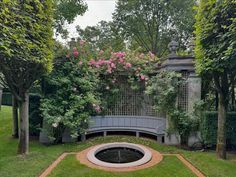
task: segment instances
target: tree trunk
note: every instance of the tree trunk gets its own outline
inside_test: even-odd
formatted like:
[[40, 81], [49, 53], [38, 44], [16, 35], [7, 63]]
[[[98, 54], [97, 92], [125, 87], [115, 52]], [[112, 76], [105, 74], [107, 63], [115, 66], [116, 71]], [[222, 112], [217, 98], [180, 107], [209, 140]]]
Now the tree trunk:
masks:
[[235, 89], [234, 91], [235, 87], [234, 81], [232, 81], [233, 83], [232, 82], [231, 95], [231, 101], [232, 107], [232, 111], [235, 111]]
[[219, 96], [217, 90], [215, 93], [215, 110], [217, 111], [218, 110], [219, 102]]
[[19, 138], [19, 134], [18, 121], [18, 107], [17, 100], [14, 95], [13, 97], [12, 95], [12, 107], [13, 123], [13, 135], [11, 135], [15, 138]]
[[218, 122], [217, 139], [217, 146], [216, 150], [218, 158], [222, 159], [226, 159], [226, 126], [226, 105], [225, 99], [223, 95], [219, 93], [218, 111]]
[[20, 135], [18, 149], [18, 154], [27, 154], [29, 150], [29, 116], [29, 97], [28, 93], [24, 93], [22, 94], [24, 98], [20, 103], [19, 101], [20, 117]]
[[0, 84], [0, 109], [1, 111], [2, 99], [3, 90]]

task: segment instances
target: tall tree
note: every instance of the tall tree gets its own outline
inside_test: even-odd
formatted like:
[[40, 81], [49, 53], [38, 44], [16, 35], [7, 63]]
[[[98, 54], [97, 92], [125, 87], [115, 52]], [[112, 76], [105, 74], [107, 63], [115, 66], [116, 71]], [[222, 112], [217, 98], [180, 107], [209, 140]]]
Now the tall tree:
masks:
[[173, 36], [179, 40], [179, 42], [183, 44], [185, 42], [192, 36], [194, 20], [194, 11], [191, 9], [194, 5], [195, 0], [173, 0], [169, 1], [157, 0], [118, 0], [115, 12], [113, 15], [114, 23], [117, 24], [122, 33], [126, 40], [130, 40], [132, 43], [136, 43], [140, 46], [146, 51], [151, 51], [159, 56], [163, 56], [167, 51], [167, 47], [170, 40]]
[[216, 149], [218, 158], [226, 159], [226, 115], [228, 107], [229, 102], [229, 98], [230, 78], [235, 76], [234, 72], [236, 68], [236, 0], [201, 0], [199, 3], [197, 16], [196, 17], [196, 31], [195, 29], [196, 37], [196, 46], [197, 68], [198, 72], [202, 75], [206, 75], [211, 77], [214, 81], [214, 85], [218, 93], [218, 120], [217, 143], [217, 147]]
[[115, 24], [112, 22], [101, 21], [95, 26], [89, 26], [84, 29], [84, 30], [79, 27], [81, 26], [77, 26], [77, 31], [81, 39], [82, 39], [92, 44], [97, 48], [104, 50], [110, 47], [112, 47], [114, 51], [120, 51], [124, 49], [125, 48], [125, 44], [123, 39], [121, 35], [119, 34], [120, 32], [117, 28]]
[[51, 69], [51, 63], [52, 53], [51, 48], [53, 42], [52, 39], [52, 1], [50, 0], [21, 1], [15, 0], [5, 0], [0, 2], [0, 72], [2, 72], [4, 76], [4, 82], [9, 88], [19, 104], [20, 116], [20, 135], [19, 140], [18, 153], [23, 154], [28, 153], [29, 141], [29, 133], [28, 102], [29, 98], [28, 93], [29, 89], [34, 82], [36, 80], [43, 74], [47, 72]]
[[53, 0], [54, 10], [53, 19], [54, 17], [54, 22], [53, 24], [56, 34], [62, 34], [63, 37], [66, 37], [68, 33], [68, 32], [64, 27], [65, 24], [71, 24], [78, 15], [82, 15], [86, 12], [87, 8], [87, 4], [82, 0]]

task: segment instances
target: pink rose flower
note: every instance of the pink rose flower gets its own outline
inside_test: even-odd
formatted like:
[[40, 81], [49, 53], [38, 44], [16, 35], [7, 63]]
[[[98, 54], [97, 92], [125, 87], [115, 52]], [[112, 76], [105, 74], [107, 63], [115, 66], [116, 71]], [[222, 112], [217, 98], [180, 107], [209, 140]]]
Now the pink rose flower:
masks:
[[82, 47], [85, 43], [85, 41], [84, 40], [80, 40], [80, 44]]
[[99, 112], [100, 114], [101, 110], [100, 106], [96, 106], [95, 110], [98, 114]]
[[99, 55], [101, 55], [105, 52], [102, 50], [101, 50], [99, 51]]
[[144, 58], [144, 53], [142, 53], [138, 56], [141, 58]]
[[84, 63], [81, 61], [77, 64], [82, 65]]
[[93, 104], [92, 105], [93, 107], [97, 113], [100, 113], [101, 111], [101, 109], [99, 105]]
[[145, 80], [145, 76], [142, 74], [141, 73], [140, 78], [141, 80]]
[[111, 63], [111, 68], [116, 68], [116, 65], [113, 63]]
[[126, 54], [123, 52], [118, 52], [113, 54], [116, 56], [114, 57], [121, 58], [125, 57]]
[[126, 70], [127, 69], [132, 67], [132, 64], [130, 63], [126, 63], [125, 66]]
[[89, 62], [89, 66], [90, 64], [91, 66], [96, 64], [96, 61], [93, 59], [92, 58]]
[[79, 53], [78, 51], [73, 51], [73, 55], [74, 57], [78, 57]]
[[124, 59], [121, 58], [117, 61], [120, 63], [124, 63]]
[[149, 56], [153, 59], [155, 56], [150, 50], [149, 52]]
[[112, 69], [113, 68], [109, 67], [106, 72], [108, 73], [112, 73]]
[[96, 68], [100, 68], [100, 65], [97, 63], [95, 64]]
[[67, 53], [66, 58], [70, 58], [70, 54], [68, 54]]

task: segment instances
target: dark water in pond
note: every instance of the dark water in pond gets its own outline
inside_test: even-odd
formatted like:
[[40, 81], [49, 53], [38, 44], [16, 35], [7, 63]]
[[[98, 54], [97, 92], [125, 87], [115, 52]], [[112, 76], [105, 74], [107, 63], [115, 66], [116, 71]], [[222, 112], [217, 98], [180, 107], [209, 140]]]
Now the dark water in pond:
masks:
[[95, 155], [96, 158], [102, 161], [110, 163], [127, 163], [136, 161], [142, 158], [144, 155], [143, 153], [137, 150], [129, 148], [118, 147], [116, 148], [111, 148], [103, 150], [99, 152]]

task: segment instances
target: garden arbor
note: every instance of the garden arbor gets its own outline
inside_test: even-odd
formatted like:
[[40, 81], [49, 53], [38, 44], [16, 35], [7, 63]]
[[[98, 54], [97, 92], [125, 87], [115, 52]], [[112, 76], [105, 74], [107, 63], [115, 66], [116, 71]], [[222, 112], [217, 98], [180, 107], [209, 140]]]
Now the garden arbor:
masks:
[[[160, 112], [155, 111], [153, 108], [153, 102], [152, 98], [144, 93], [145, 88], [145, 84], [141, 85], [141, 89], [133, 90], [128, 83], [124, 74], [116, 78], [120, 88], [119, 92], [115, 96], [115, 101], [109, 104], [107, 109], [104, 115], [96, 116], [92, 116], [89, 126], [84, 137], [85, 139], [88, 134], [101, 133], [105, 136], [110, 133], [121, 132], [132, 132], [138, 136], [145, 134], [153, 135], [157, 137], [157, 141], [169, 144], [180, 144], [175, 134], [167, 135], [168, 123], [168, 118]], [[194, 62], [194, 56], [179, 56], [176, 54], [177, 48], [177, 42], [172, 41], [169, 46], [171, 53], [161, 65], [156, 64], [156, 72], [154, 74], [164, 70], [182, 72], [182, 76], [186, 78], [187, 82], [181, 89], [181, 95], [178, 96], [178, 104], [186, 111], [192, 112], [194, 102], [200, 100], [201, 86], [201, 79], [195, 75]], [[66, 142], [75, 141], [71, 137], [68, 130], [63, 133], [62, 141]], [[41, 132], [40, 139], [41, 143], [49, 143], [49, 140], [45, 133]], [[191, 136], [189, 140], [190, 145], [197, 141], [196, 136]]]

